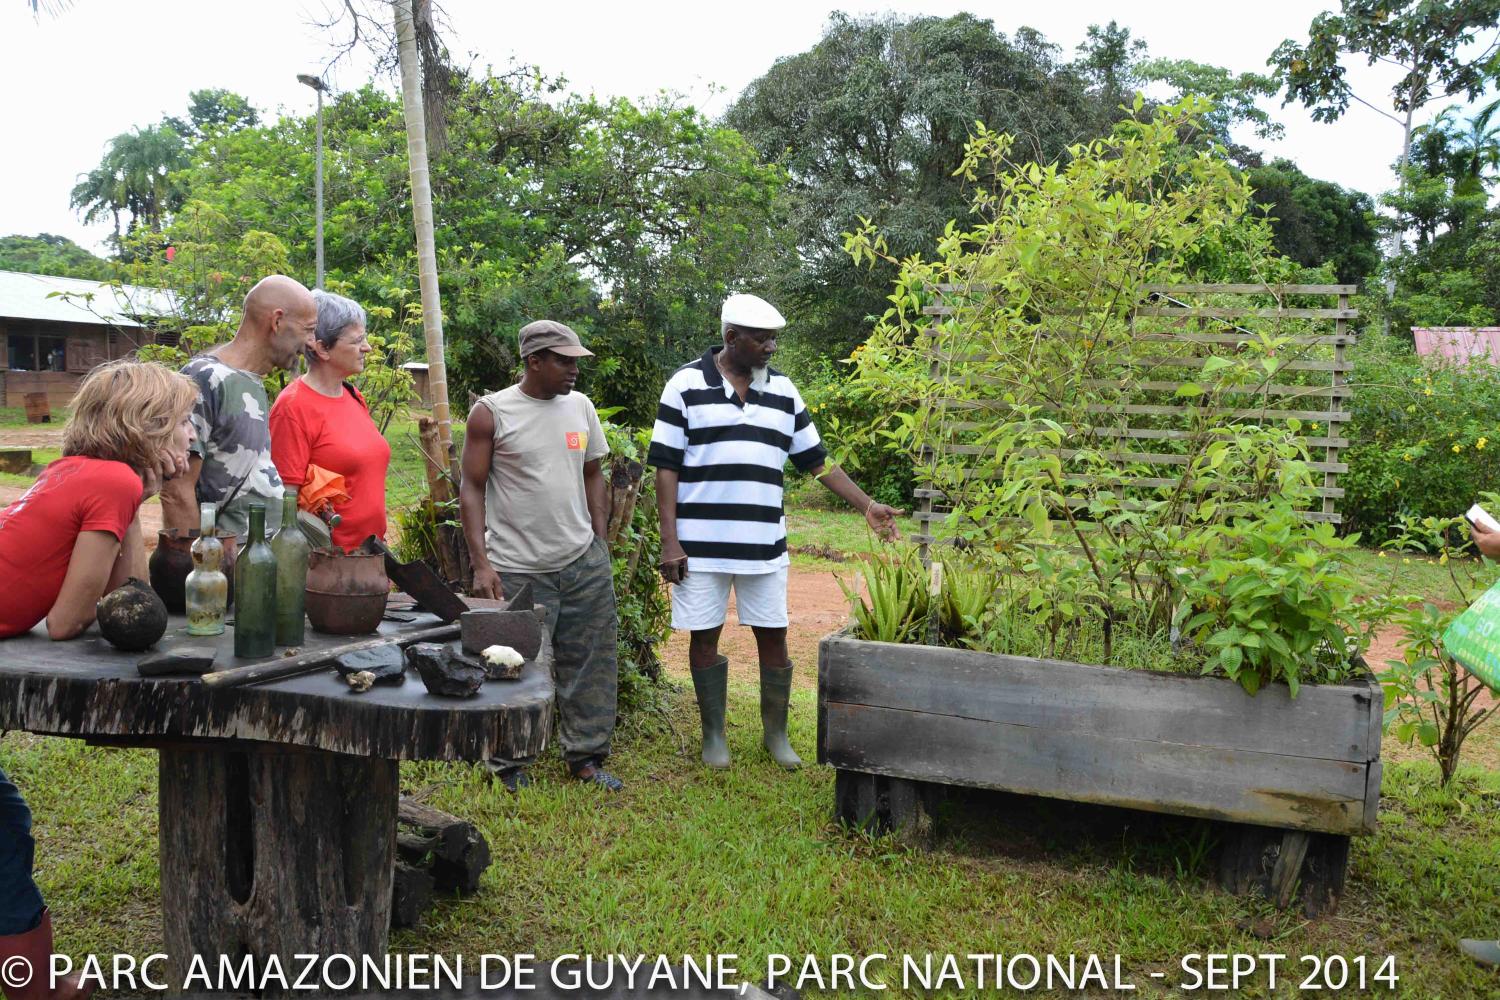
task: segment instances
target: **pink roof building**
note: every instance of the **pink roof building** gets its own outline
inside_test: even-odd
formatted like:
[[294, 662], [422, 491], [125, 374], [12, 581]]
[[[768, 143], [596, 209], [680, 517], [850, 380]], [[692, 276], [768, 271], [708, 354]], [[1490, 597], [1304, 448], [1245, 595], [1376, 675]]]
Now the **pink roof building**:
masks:
[[1463, 364], [1477, 360], [1500, 365], [1500, 327], [1437, 327], [1412, 329], [1417, 355], [1424, 357], [1431, 357], [1457, 364]]

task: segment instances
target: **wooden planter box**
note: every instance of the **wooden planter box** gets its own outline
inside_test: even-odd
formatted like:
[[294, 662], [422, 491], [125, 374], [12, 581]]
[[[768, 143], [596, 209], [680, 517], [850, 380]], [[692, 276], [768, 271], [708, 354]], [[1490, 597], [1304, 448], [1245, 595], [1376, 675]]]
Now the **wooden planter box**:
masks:
[[1229, 822], [1221, 859], [1221, 881], [1237, 892], [1258, 885], [1282, 906], [1290, 904], [1300, 880], [1308, 910], [1317, 913], [1336, 903], [1347, 862], [1348, 838], [1375, 830], [1380, 786], [1381, 689], [1371, 676], [1338, 685], [1303, 686], [1294, 700], [1279, 684], [1252, 697], [1231, 681], [933, 647], [868, 642], [837, 632], [819, 644], [818, 761], [838, 768], [838, 814], [852, 825], [892, 828], [920, 819], [929, 785], [962, 785]]

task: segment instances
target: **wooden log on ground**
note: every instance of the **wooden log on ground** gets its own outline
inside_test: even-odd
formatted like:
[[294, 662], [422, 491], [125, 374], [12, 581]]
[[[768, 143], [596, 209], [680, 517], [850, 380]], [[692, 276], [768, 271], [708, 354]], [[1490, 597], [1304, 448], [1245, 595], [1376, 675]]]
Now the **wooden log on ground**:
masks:
[[6, 447], [0, 449], [0, 472], [4, 472], [23, 475], [28, 473], [32, 465], [32, 452], [30, 448], [22, 447]]
[[427, 871], [398, 858], [394, 872], [391, 911], [391, 928], [396, 929], [418, 926], [423, 914], [431, 907], [435, 885], [434, 877]]
[[397, 849], [401, 858], [409, 864], [424, 868], [430, 872], [438, 891], [453, 891], [467, 896], [477, 890], [483, 873], [491, 864], [491, 852], [486, 839], [474, 824], [404, 796], [400, 800], [398, 811]]

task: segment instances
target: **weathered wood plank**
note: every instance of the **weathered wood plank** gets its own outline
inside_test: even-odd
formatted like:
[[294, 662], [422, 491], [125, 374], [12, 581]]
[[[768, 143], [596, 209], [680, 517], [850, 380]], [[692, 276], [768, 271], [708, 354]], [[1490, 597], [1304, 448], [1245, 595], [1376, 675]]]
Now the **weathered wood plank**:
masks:
[[[1189, 333], [1142, 331], [1138, 329], [1130, 336], [1133, 341], [1211, 345], [1239, 346], [1258, 339], [1255, 335], [1246, 333]], [[1356, 336], [1335, 334], [1315, 335], [1280, 335], [1276, 339], [1288, 345], [1303, 346], [1351, 346], [1358, 340]], [[925, 327], [917, 331], [918, 335], [930, 339], [938, 338], [944, 331], [937, 327]], [[1079, 332], [1065, 336], [1084, 337], [1089, 334]]]
[[1358, 286], [1351, 284], [1272, 284], [1238, 283], [1210, 284], [1198, 283], [1177, 284], [1147, 284], [1144, 289], [1147, 293], [1168, 294], [1178, 293], [1191, 294], [1302, 294], [1351, 295], [1357, 293]]
[[[1208, 437], [1201, 431], [1170, 429], [1076, 425], [1062, 424], [1063, 430], [1070, 435], [1085, 438], [1089, 436], [1146, 440], [1188, 440]], [[1324, 447], [1347, 448], [1350, 440], [1340, 437], [1314, 436], [1301, 439], [1309, 447]], [[994, 425], [975, 421], [950, 421], [945, 424], [949, 429], [960, 432], [988, 431]]]
[[[1116, 462], [1155, 465], [1185, 466], [1191, 464], [1195, 456], [1182, 454], [1150, 452], [1094, 450], [1090, 452], [1100, 458]], [[993, 455], [997, 449], [982, 446], [944, 443], [938, 448], [942, 453], [956, 455]], [[1044, 451], [1040, 449], [1022, 449], [1019, 453], [1027, 455], [1053, 454], [1064, 460], [1073, 458], [1083, 453], [1081, 449], [1064, 448]], [[1304, 463], [1312, 471], [1343, 473], [1348, 471], [1347, 463], [1309, 462]]]
[[1144, 317], [1174, 317], [1231, 319], [1252, 318], [1275, 319], [1353, 319], [1358, 317], [1358, 310], [1331, 308], [1283, 308], [1180, 306], [1146, 306], [1138, 309], [1136, 315]]
[[831, 766], [911, 779], [987, 788], [1175, 814], [1333, 833], [1362, 833], [1367, 764], [1192, 746], [1141, 739], [1128, 739], [900, 710], [829, 702], [827, 759]]
[[[1316, 522], [1341, 523], [1341, 516], [1336, 512], [1306, 510], [1295, 512], [1303, 519]], [[1125, 510], [1143, 510], [1146, 502], [1127, 499], [1119, 501], [1118, 507]], [[1085, 498], [1069, 498], [1067, 502], [1070, 509], [1087, 509], [1092, 502]], [[924, 512], [919, 519], [937, 521], [947, 516], [948, 511], [934, 511], [939, 517], [928, 517]], [[939, 491], [923, 491], [918, 493], [930, 493], [934, 497], [942, 497]]]
[[952, 649], [863, 641], [840, 636], [823, 640], [820, 679], [830, 712], [835, 703], [887, 708], [1035, 728], [1062, 735], [1080, 734], [1365, 764], [1380, 757], [1378, 731], [1371, 741], [1370, 718], [1380, 716], [1381, 704], [1363, 680], [1345, 685], [1304, 685], [1294, 700], [1283, 685], [1275, 685], [1252, 697], [1233, 682], [1220, 678], [1160, 673]]
[[[1353, 396], [1353, 387], [1337, 385], [1250, 384], [1252, 385], [1220, 387], [1219, 392], [1223, 395], [1263, 395], [1276, 397], [1315, 398], [1344, 398]], [[1178, 381], [1150, 380], [1133, 380], [1124, 382], [1107, 379], [1084, 379], [1082, 385], [1091, 388], [1116, 389], [1121, 391], [1164, 392], [1175, 392], [1185, 383]], [[948, 380], [956, 384], [961, 384], [961, 380]]]
[[[409, 672], [401, 685], [377, 685], [365, 694], [354, 694], [332, 669], [254, 687], [211, 689], [192, 679], [139, 677], [135, 665], [141, 654], [121, 653], [94, 635], [71, 641], [65, 650], [37, 631], [5, 641], [0, 651], [0, 728], [74, 737], [106, 737], [147, 742], [164, 738], [200, 738], [285, 744], [337, 753], [393, 759], [482, 760], [497, 754], [513, 757], [533, 755], [545, 748], [551, 727], [553, 694], [550, 635], [535, 661], [527, 663], [518, 681], [487, 683], [470, 699], [432, 697], [418, 677]], [[425, 613], [409, 624], [382, 623], [381, 633], [428, 628], [441, 623]], [[198, 644], [184, 635], [185, 619], [173, 617], [171, 630], [157, 648], [179, 643]], [[310, 634], [308, 646], [350, 641]], [[220, 664], [236, 665], [230, 653], [220, 653]]]
[[[1123, 357], [1118, 360], [1119, 366], [1127, 368], [1178, 368], [1195, 370], [1204, 368], [1212, 356], [1151, 356]], [[1316, 360], [1286, 360], [1275, 366], [1275, 371], [1353, 372], [1354, 368], [1351, 362]], [[928, 351], [929, 355], [942, 362], [957, 364], [999, 364], [991, 356], [980, 354], [957, 354], [941, 351]]]
[[[1351, 416], [1348, 412], [1287, 409], [1272, 407], [1225, 409], [1180, 405], [1153, 404], [1088, 404], [1082, 408], [1088, 413], [1127, 415], [1211, 417], [1233, 420], [1269, 419], [1274, 420], [1297, 419], [1331, 423], [1350, 422]], [[935, 401], [947, 408], [957, 410], [1009, 410], [1009, 405], [999, 400], [944, 397]], [[1049, 412], [1064, 412], [1059, 408], [1043, 408]]]

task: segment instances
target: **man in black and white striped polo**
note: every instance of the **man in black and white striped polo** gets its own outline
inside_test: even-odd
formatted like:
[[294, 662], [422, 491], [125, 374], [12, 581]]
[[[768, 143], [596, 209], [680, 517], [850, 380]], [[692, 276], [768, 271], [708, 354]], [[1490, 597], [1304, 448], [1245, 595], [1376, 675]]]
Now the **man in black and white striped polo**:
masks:
[[783, 471], [788, 458], [799, 471], [808, 472], [863, 514], [872, 528], [885, 539], [896, 538], [898, 510], [870, 499], [840, 468], [825, 468], [826, 452], [797, 389], [785, 375], [769, 367], [784, 318], [772, 305], [755, 295], [737, 294], [726, 298], [721, 311], [722, 346], [711, 347], [701, 358], [677, 370], [664, 387], [647, 460], [655, 469], [664, 579], [673, 585], [673, 627], [691, 630], [690, 665], [703, 729], [702, 758], [707, 767], [728, 768], [730, 758], [725, 736], [727, 659], [717, 653], [731, 587], [735, 593], [739, 623], [753, 628], [759, 653], [763, 744], [777, 763], [790, 770], [802, 764], [787, 738], [786, 722], [792, 670], [786, 646], [788, 558], [783, 503]]

